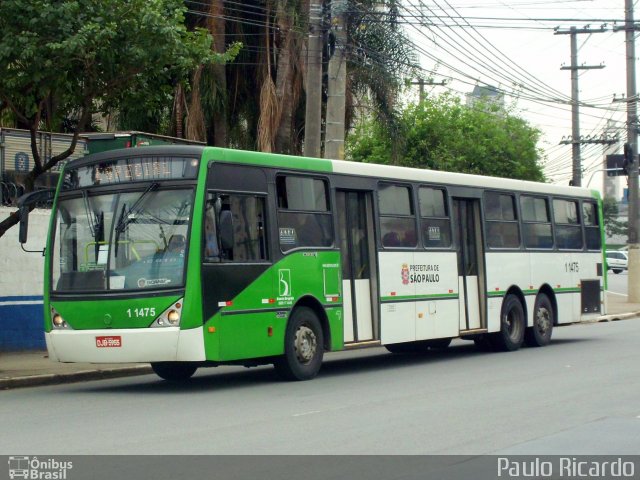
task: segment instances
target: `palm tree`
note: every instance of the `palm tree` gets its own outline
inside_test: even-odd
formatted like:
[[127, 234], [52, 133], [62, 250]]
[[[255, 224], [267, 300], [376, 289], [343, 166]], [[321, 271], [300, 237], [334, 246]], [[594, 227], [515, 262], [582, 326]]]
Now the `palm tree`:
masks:
[[[161, 108], [172, 121], [162, 121], [158, 111], [151, 116], [166, 133], [206, 141], [210, 144], [244, 149], [301, 154], [304, 137], [304, 121], [306, 58], [309, 0], [252, 0], [244, 2], [210, 0], [206, 2], [185, 2], [189, 9], [187, 20], [191, 27], [207, 28], [213, 37], [215, 52], [222, 53], [235, 41], [243, 45], [234, 62], [197, 68], [192, 74], [190, 88], [176, 85], [166, 105]], [[347, 54], [348, 62], [346, 127], [352, 126], [356, 104], [369, 103], [373, 113], [393, 126], [394, 108], [404, 79], [415, 65], [413, 54], [396, 18], [398, 0], [349, 0], [347, 4]], [[330, 55], [332, 38], [330, 18], [325, 20], [326, 48], [323, 55], [324, 72]]]

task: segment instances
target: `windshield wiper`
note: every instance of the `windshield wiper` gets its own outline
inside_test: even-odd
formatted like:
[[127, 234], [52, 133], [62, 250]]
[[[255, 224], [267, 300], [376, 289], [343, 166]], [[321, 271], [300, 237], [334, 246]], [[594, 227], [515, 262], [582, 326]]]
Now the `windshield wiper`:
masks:
[[95, 257], [97, 262], [100, 247], [99, 242], [104, 241], [104, 213], [101, 209], [100, 214], [96, 214], [91, 207], [88, 194], [86, 190], [82, 190], [85, 211], [90, 232], [95, 242]]
[[143, 201], [149, 192], [154, 191], [159, 187], [159, 183], [154, 182], [143, 191], [127, 212], [126, 203], [124, 203], [115, 230], [115, 256], [117, 256], [120, 235], [135, 218], [141, 206]]

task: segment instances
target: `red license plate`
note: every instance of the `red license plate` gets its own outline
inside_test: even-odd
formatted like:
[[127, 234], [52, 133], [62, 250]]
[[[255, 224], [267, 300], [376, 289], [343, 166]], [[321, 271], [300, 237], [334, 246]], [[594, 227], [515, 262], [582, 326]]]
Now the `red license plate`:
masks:
[[111, 347], [111, 348], [116, 347], [122, 347], [122, 341], [121, 336], [96, 336], [96, 347], [100, 348]]

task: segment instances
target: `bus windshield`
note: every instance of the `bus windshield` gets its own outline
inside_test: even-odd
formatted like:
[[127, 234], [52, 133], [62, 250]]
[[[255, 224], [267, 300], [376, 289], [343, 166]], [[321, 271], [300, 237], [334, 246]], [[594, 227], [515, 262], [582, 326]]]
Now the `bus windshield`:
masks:
[[140, 290], [183, 287], [189, 221], [192, 209], [194, 192], [192, 188], [184, 189], [162, 189], [158, 183], [153, 183], [145, 189], [116, 193], [112, 192], [93, 195], [84, 191], [82, 196], [60, 199], [58, 203], [53, 248], [52, 289], [56, 292], [123, 290]]

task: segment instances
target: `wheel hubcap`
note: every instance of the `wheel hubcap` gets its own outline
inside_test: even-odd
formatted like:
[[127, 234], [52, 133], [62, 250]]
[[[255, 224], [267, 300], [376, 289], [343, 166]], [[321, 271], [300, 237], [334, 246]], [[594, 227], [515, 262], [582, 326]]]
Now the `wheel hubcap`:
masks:
[[509, 311], [505, 316], [504, 323], [505, 323], [508, 334], [511, 339], [517, 339], [520, 333], [520, 328], [519, 315], [513, 311]]
[[316, 336], [312, 329], [306, 326], [301, 326], [296, 333], [294, 346], [298, 360], [302, 363], [309, 363], [314, 358], [317, 348], [317, 341]]
[[538, 331], [542, 334], [546, 334], [549, 330], [551, 326], [551, 315], [549, 310], [543, 307], [538, 309], [536, 316], [536, 323]]

